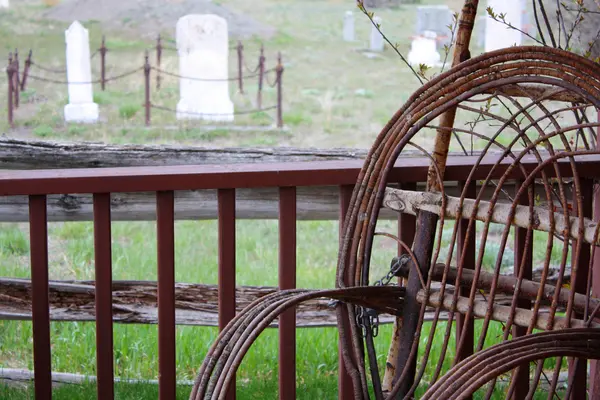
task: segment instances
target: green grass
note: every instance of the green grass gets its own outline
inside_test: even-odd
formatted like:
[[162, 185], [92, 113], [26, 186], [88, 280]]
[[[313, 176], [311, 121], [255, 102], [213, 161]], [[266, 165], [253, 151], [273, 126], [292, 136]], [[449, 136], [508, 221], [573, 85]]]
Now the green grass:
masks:
[[[297, 362], [299, 398], [335, 398], [337, 391], [337, 330], [333, 328], [309, 328], [297, 330]], [[276, 221], [238, 221], [236, 230], [237, 244], [236, 252], [237, 264], [236, 280], [239, 285], [277, 285], [278, 229]], [[176, 281], [213, 284], [217, 283], [217, 221], [178, 221], [176, 225]], [[331, 287], [334, 282], [338, 227], [337, 222], [301, 221], [298, 225], [298, 260], [297, 281], [298, 287], [319, 288]], [[114, 280], [156, 279], [156, 224], [152, 222], [113, 222], [113, 276]], [[50, 279], [93, 279], [93, 224], [84, 222], [70, 222], [49, 224]], [[157, 327], [153, 325], [114, 324], [114, 342], [115, 374], [122, 378], [157, 379]], [[88, 322], [53, 322], [51, 326], [52, 370], [95, 375], [95, 326]], [[245, 358], [238, 375], [240, 399], [274, 398], [277, 386], [277, 331], [269, 328], [259, 338]], [[216, 328], [179, 326], [176, 331], [176, 365], [178, 380], [190, 380], [194, 378], [208, 348], [218, 334]], [[31, 322], [0, 321], [0, 367], [32, 369], [32, 337]], [[0, 230], [0, 276], [29, 277], [26, 226], [22, 224], [4, 224]], [[373, 278], [384, 274], [396, 250], [393, 241], [378, 237], [374, 243]], [[430, 358], [430, 364], [423, 377], [424, 388], [430, 382], [436, 361], [441, 358], [442, 340], [447, 322], [441, 322], [437, 327]], [[376, 341], [379, 362], [382, 369], [391, 335], [391, 325], [384, 325]], [[502, 339], [502, 326], [493, 322], [487, 336], [486, 347]], [[57, 396], [85, 396], [95, 390], [92, 384], [75, 395], [69, 386], [57, 390]], [[454, 328], [441, 372], [447, 371], [454, 356]], [[422, 359], [431, 324], [424, 325], [420, 350]], [[8, 396], [27, 397], [26, 391], [5, 389]], [[382, 230], [393, 231], [396, 224], [382, 221]], [[119, 385], [123, 398], [130, 398], [127, 385]], [[154, 393], [156, 386], [149, 384], [140, 393]], [[546, 360], [546, 369], [552, 368], [554, 362]], [[179, 391], [184, 395], [189, 388], [181, 387]], [[138, 391], [132, 389], [131, 393], [134, 397]]]
[[[235, 131], [224, 126], [215, 129], [198, 122], [179, 123], [171, 113], [152, 109], [152, 123], [157, 129], [145, 129], [142, 108], [144, 89], [141, 73], [116, 82], [108, 82], [105, 91], [94, 85], [94, 98], [106, 123], [94, 125], [63, 124], [63, 108], [67, 101], [67, 88], [30, 79], [15, 115], [18, 130], [10, 131], [5, 119], [0, 119], [0, 132], [56, 140], [88, 140], [115, 143], [160, 143], [263, 146], [369, 147], [383, 126], [419, 85], [390, 49], [373, 59], [364, 56], [371, 27], [367, 19], [356, 10], [357, 43], [344, 43], [341, 37], [343, 15], [351, 3], [335, 1], [260, 0], [225, 0], [220, 3], [277, 29], [277, 34], [264, 42], [268, 68], [274, 65], [277, 53], [282, 51], [285, 70], [283, 77], [283, 118], [290, 132]], [[5, 53], [16, 48], [34, 50], [34, 61], [52, 68], [64, 68], [64, 31], [69, 25], [39, 18], [40, 5], [14, 2], [8, 12], [0, 13], [0, 37], [11, 38], [0, 43]], [[337, 332], [333, 327], [297, 330], [298, 395], [300, 399], [334, 399], [337, 392]], [[277, 285], [278, 229], [276, 221], [237, 221], [236, 282], [240, 285]], [[334, 284], [338, 237], [337, 222], [298, 222], [298, 255], [297, 286], [311, 288], [331, 288]], [[188, 221], [176, 223], [176, 281], [215, 284], [217, 280], [217, 223], [213, 221]], [[51, 279], [94, 279], [93, 224], [73, 222], [49, 224], [49, 274]], [[156, 225], [152, 222], [114, 222], [113, 227], [113, 280], [156, 279]], [[114, 324], [116, 375], [126, 378], [157, 379], [157, 326]], [[95, 332], [93, 323], [56, 323], [51, 323], [52, 370], [95, 375]], [[259, 338], [246, 357], [238, 375], [239, 399], [275, 398], [277, 389], [277, 331], [269, 329]], [[155, 45], [123, 31], [103, 32], [99, 23], [88, 23], [92, 52], [100, 46], [101, 35], [106, 34], [108, 77], [142, 65], [144, 50]], [[215, 328], [177, 326], [177, 379], [193, 379], [217, 332]], [[28, 227], [22, 224], [1, 224], [0, 229], [0, 276], [29, 278]], [[32, 369], [32, 334], [30, 322], [0, 321], [0, 367]], [[376, 10], [383, 19], [383, 29], [407, 54], [418, 4], [403, 4], [399, 8]], [[375, 239], [371, 279], [382, 277], [396, 251], [396, 244], [388, 239]], [[151, 102], [174, 109], [179, 98], [178, 80], [164, 76], [161, 90], [157, 92], [152, 72]], [[256, 100], [257, 81], [246, 80], [244, 94], [236, 93], [236, 81], [229, 86], [237, 111], [252, 108]], [[156, 386], [117, 384], [119, 399], [156, 398]], [[94, 398], [95, 384], [55, 389], [56, 399]], [[265, 126], [273, 123], [274, 113], [260, 113], [235, 118], [238, 125]], [[244, 41], [245, 59], [251, 69], [255, 65], [262, 41], [254, 38]], [[497, 231], [485, 248], [484, 268], [491, 269], [500, 249]], [[376, 344], [381, 368], [384, 362], [391, 333], [390, 325], [382, 327]], [[32, 398], [31, 392], [0, 386], [0, 399]], [[534, 266], [544, 258], [546, 235], [535, 233]], [[446, 323], [439, 324], [430, 358], [435, 361], [441, 357], [441, 339]], [[179, 64], [174, 52], [163, 52], [161, 68], [176, 72]], [[265, 85], [263, 105], [274, 104], [277, 92]], [[513, 256], [511, 236], [504, 252], [502, 267], [510, 265]], [[487, 345], [500, 339], [501, 326], [492, 324]], [[428, 147], [434, 133], [425, 129], [416, 142]], [[454, 347], [452, 336], [443, 371], [448, 369]], [[236, 73], [235, 52], [230, 53], [230, 77]], [[92, 60], [93, 77], [99, 77], [99, 56]], [[447, 249], [449, 223], [443, 237], [442, 256]], [[427, 368], [421, 393], [431, 378], [432, 370]], [[553, 260], [559, 259], [561, 248], [556, 244], [552, 251]], [[463, 1], [453, 0], [448, 4], [457, 12]], [[186, 398], [190, 387], [179, 387], [179, 397]], [[394, 232], [395, 225], [386, 221], [381, 229]], [[6, 80], [0, 80], [0, 93], [6, 93]], [[6, 109], [6, 97], [0, 96], [0, 109]], [[425, 324], [422, 338], [426, 339], [431, 325]], [[508, 134], [498, 139], [506, 145], [511, 139]], [[457, 126], [464, 122], [459, 111]], [[47, 76], [34, 68], [32, 74]], [[552, 358], [544, 366], [552, 368]], [[160, 129], [167, 124], [175, 129]], [[427, 0], [421, 4], [441, 3]], [[126, 25], [136, 21], [121, 21]]]
[[[253, 69], [258, 59], [260, 45], [264, 42], [267, 68], [275, 66], [278, 51], [282, 53], [284, 65], [283, 86], [283, 119], [293, 134], [270, 138], [268, 145], [317, 146], [322, 147], [366, 147], [373, 141], [381, 128], [419, 85], [408, 69], [389, 48], [375, 59], [366, 58], [363, 51], [368, 45], [370, 21], [356, 9], [356, 43], [343, 42], [341, 33], [344, 12], [353, 5], [338, 1], [306, 2], [291, 0], [264, 0], [249, 3], [243, 0], [226, 0], [223, 5], [275, 28], [277, 32], [272, 38], [263, 40], [253, 38], [244, 40], [245, 62]], [[145, 134], [143, 113], [122, 110], [132, 104], [142, 104], [144, 99], [144, 81], [141, 73], [115, 82], [108, 82], [104, 93], [94, 84], [94, 99], [99, 104], [102, 118], [111, 125], [121, 126], [126, 118], [128, 130], [125, 135], [107, 132], [104, 124], [90, 126], [78, 135], [79, 140], [102, 140], [114, 143], [146, 143], [150, 141], [200, 144], [209, 142], [213, 144], [255, 146], [264, 144], [261, 131], [249, 131], [244, 134], [212, 138], [180, 135], [177, 129], [162, 130], [161, 137], [149, 137]], [[11, 38], [0, 45], [7, 52], [18, 46], [24, 54], [30, 47], [34, 52], [34, 61], [50, 68], [64, 68], [64, 31], [68, 24], [44, 19], [40, 13], [43, 9], [26, 3], [12, 5], [10, 18], [6, 13], [0, 16], [0, 37]], [[34, 91], [42, 104], [23, 104], [15, 113], [17, 127], [51, 126], [54, 130], [43, 137], [51, 139], [64, 139], [68, 130], [54, 119], [61, 121], [67, 97], [66, 87], [29, 79], [27, 91]], [[144, 59], [144, 50], [156, 46], [152, 40], [140, 41], [139, 37], [126, 30], [105, 32], [99, 23], [85, 23], [89, 31], [92, 52], [99, 47], [102, 35], [106, 35], [108, 77], [140, 67]], [[413, 31], [417, 4], [406, 4], [394, 9], [380, 9], [376, 11], [384, 20], [383, 28], [393, 41], [402, 43], [401, 50], [407, 55]], [[179, 97], [178, 80], [164, 75], [160, 91], [155, 89], [155, 74], [153, 70], [151, 94], [153, 103], [171, 108], [175, 107]], [[237, 110], [253, 109], [256, 101], [257, 79], [246, 79], [244, 83], [245, 94], [237, 93], [237, 82], [231, 82], [230, 93]], [[274, 124], [275, 112], [271, 110], [268, 118], [255, 114], [237, 117], [235, 124], [257, 126]], [[152, 125], [167, 125], [185, 129], [185, 124], [180, 124], [172, 113], [152, 109]], [[161, 68], [177, 73], [179, 63], [175, 52], [163, 52]], [[276, 103], [276, 91], [265, 83], [262, 102], [266, 107]], [[237, 74], [237, 60], [234, 49], [230, 54], [230, 76]], [[92, 60], [93, 77], [99, 77], [99, 56]], [[30, 73], [53, 78], [64, 76], [46, 74], [34, 67]], [[448, 3], [457, 12], [462, 5], [461, 1], [453, 0]], [[0, 131], [8, 131], [6, 120], [0, 120]], [[0, 99], [0, 108], [5, 109], [5, 99], [3, 95]], [[193, 121], [192, 126], [202, 129], [203, 123]], [[5, 93], [6, 83], [0, 80], [0, 90]], [[167, 44], [173, 38], [166, 34], [164, 39]], [[428, 0], [421, 4], [442, 3]], [[155, 63], [154, 54], [150, 53], [150, 61]]]

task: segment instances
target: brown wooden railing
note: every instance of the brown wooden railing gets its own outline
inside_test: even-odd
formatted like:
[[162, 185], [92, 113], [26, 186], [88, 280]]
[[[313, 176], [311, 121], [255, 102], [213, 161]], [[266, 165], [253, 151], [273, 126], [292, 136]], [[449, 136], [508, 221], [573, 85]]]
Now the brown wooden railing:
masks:
[[[279, 195], [279, 288], [287, 289], [296, 287], [296, 254], [297, 188], [305, 186], [339, 186], [340, 230], [362, 162], [358, 160], [315, 162], [157, 167], [104, 168], [96, 169], [0, 171], [0, 196], [29, 195], [29, 212], [31, 263], [33, 337], [36, 399], [51, 399], [51, 366], [48, 276], [47, 195], [93, 193], [93, 207], [96, 289], [97, 387], [99, 399], [114, 398], [113, 341], [111, 298], [112, 271], [111, 250], [111, 194], [125, 192], [156, 192], [158, 268], [159, 399], [174, 399], [176, 387], [175, 351], [174, 232], [175, 210], [174, 192], [183, 190], [218, 189], [219, 260], [218, 264], [219, 324], [221, 330], [235, 315], [235, 252], [236, 188], [277, 188]], [[296, 398], [295, 383], [295, 314], [293, 310], [280, 316], [279, 333], [279, 398], [288, 400]], [[401, 158], [390, 175], [390, 180], [410, 190], [426, 179], [429, 158]], [[578, 159], [578, 173], [589, 189], [586, 194], [587, 214], [591, 214], [593, 179], [600, 177], [600, 156], [585, 156]], [[449, 159], [446, 174], [447, 181], [459, 181], [465, 178], [474, 163], [474, 157], [454, 157]], [[410, 246], [415, 232], [415, 218], [408, 215], [399, 215], [399, 237]], [[339, 376], [339, 397], [346, 399], [351, 398], [352, 392], [349, 378], [340, 363]], [[497, 158], [491, 155], [486, 157], [473, 178], [477, 180], [486, 177]], [[537, 160], [525, 158], [522, 165], [529, 172], [538, 165]], [[572, 172], [567, 161], [558, 163], [564, 178]], [[503, 167], [494, 169], [492, 178], [501, 176], [511, 161], [507, 160]], [[594, 275], [594, 291], [600, 290], [599, 273]], [[473, 342], [472, 324], [465, 340]], [[466, 249], [475, 257], [474, 243]], [[466, 234], [466, 227], [460, 230], [462, 241]], [[518, 248], [514, 256], [518, 256], [526, 249]], [[474, 184], [468, 192], [474, 194]]]

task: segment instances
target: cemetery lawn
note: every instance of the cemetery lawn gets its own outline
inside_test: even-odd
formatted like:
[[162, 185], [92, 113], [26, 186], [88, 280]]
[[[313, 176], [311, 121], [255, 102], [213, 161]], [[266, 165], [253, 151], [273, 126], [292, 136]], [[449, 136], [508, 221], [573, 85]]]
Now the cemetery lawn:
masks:
[[[306, 328], [297, 330], [297, 386], [300, 399], [335, 398], [337, 391], [337, 330], [333, 328]], [[236, 280], [239, 285], [277, 285], [278, 256], [277, 241], [278, 230], [277, 221], [237, 221], [237, 267]], [[298, 256], [297, 287], [318, 288], [332, 287], [334, 281], [337, 246], [338, 224], [332, 221], [299, 221], [298, 226]], [[176, 281], [217, 284], [217, 221], [177, 221], [176, 226]], [[94, 279], [93, 226], [87, 221], [49, 224], [50, 279], [71, 280]], [[113, 280], [156, 280], [156, 225], [152, 222], [113, 222]], [[157, 378], [157, 325], [114, 324], [114, 342], [115, 374], [122, 378], [149, 380]], [[95, 375], [95, 326], [88, 322], [55, 322], [51, 324], [52, 366], [53, 371]], [[277, 331], [269, 328], [259, 338], [246, 357], [238, 373], [238, 393], [241, 399], [275, 398], [277, 385]], [[209, 347], [217, 335], [217, 328], [178, 326], [176, 340], [177, 380], [193, 380]], [[29, 278], [28, 235], [27, 226], [23, 224], [1, 224], [0, 229], [0, 276]], [[0, 321], [0, 367], [32, 369], [32, 331], [30, 322]], [[390, 261], [396, 252], [396, 243], [379, 237], [375, 241], [371, 276], [379, 278], [386, 272]], [[382, 369], [391, 335], [391, 325], [383, 325], [375, 342]], [[67, 387], [57, 390], [57, 398], [90, 398], [84, 393], [93, 393], [93, 384], [88, 391], [75, 392]], [[441, 323], [437, 335], [441, 336], [433, 345], [432, 360], [439, 360], [445, 323]], [[502, 327], [498, 324], [492, 324], [489, 345], [501, 339]], [[537, 235], [535, 249], [542, 249], [534, 254], [534, 266], [543, 256], [543, 238]], [[488, 266], [496, 258], [491, 242], [486, 248], [484, 261]], [[380, 229], [393, 232], [396, 228], [393, 222], [383, 221]], [[446, 361], [446, 368], [453, 356], [454, 341], [452, 336]], [[124, 384], [117, 387], [135, 397], [138, 392]], [[10, 391], [15, 398], [27, 398], [25, 390]], [[157, 387], [150, 384], [144, 389], [153, 394]], [[179, 391], [185, 396], [190, 386], [180, 386]], [[507, 247], [506, 257], [509, 261], [513, 254]], [[432, 372], [426, 370], [425, 383]], [[546, 366], [551, 369], [552, 359]], [[427, 325], [424, 335], [429, 334]]]
[[[282, 51], [284, 63], [284, 131], [262, 129], [273, 124], [273, 118], [258, 112], [236, 120], [237, 129], [221, 126], [211, 128], [198, 122], [178, 124], [173, 115], [153, 110], [151, 128], [144, 127], [142, 73], [108, 84], [105, 91], [94, 85], [94, 101], [99, 104], [102, 123], [96, 125], [64, 124], [63, 108], [67, 101], [66, 87], [30, 79], [26, 91], [21, 94], [21, 107], [15, 112], [16, 130], [9, 130], [3, 110], [0, 120], [0, 132], [10, 137], [48, 140], [99, 141], [110, 143], [168, 143], [221, 146], [369, 147], [381, 128], [420, 84], [390, 49], [369, 59], [363, 50], [367, 47], [370, 22], [355, 9], [357, 43], [342, 42], [342, 22], [345, 11], [353, 7], [354, 1], [288, 0], [223, 0], [219, 3], [279, 30], [270, 39], [244, 39], [247, 67], [254, 68], [261, 42], [265, 45], [268, 68], [274, 66], [277, 52]], [[38, 18], [44, 8], [39, 1], [13, 1], [9, 11], [0, 13], [0, 64], [5, 65], [9, 51], [19, 48], [22, 61], [31, 47], [36, 63], [53, 68], [64, 68], [64, 31], [69, 24]], [[299, 399], [329, 399], [337, 397], [337, 331], [333, 328], [312, 328], [297, 330], [297, 390]], [[277, 221], [237, 221], [237, 284], [242, 285], [277, 285]], [[329, 288], [334, 282], [338, 237], [337, 222], [298, 222], [298, 287]], [[176, 224], [176, 281], [215, 284], [217, 277], [216, 221], [181, 221]], [[122, 223], [113, 223], [113, 280], [156, 279], [156, 225], [150, 222]], [[50, 223], [50, 279], [93, 279], [92, 223]], [[157, 326], [116, 324], [115, 329], [115, 373], [121, 378], [157, 379]], [[54, 371], [95, 375], [95, 332], [93, 323], [52, 323], [52, 367]], [[269, 329], [255, 343], [238, 372], [238, 398], [243, 399], [275, 398], [277, 385], [277, 331]], [[108, 77], [142, 66], [144, 51], [155, 44], [123, 31], [104, 31], [96, 21], [83, 23], [89, 29], [92, 51], [99, 47], [102, 34], [106, 34]], [[217, 332], [214, 327], [177, 327], [177, 379], [192, 380]], [[0, 227], [0, 276], [29, 278], [27, 225], [2, 223]], [[0, 367], [32, 369], [32, 335], [30, 322], [0, 321]], [[383, 19], [383, 29], [406, 55], [415, 23], [416, 5], [404, 5], [397, 9], [376, 11]], [[376, 239], [372, 277], [382, 277], [396, 251], [395, 242]], [[152, 88], [152, 102], [174, 108], [178, 98], [178, 81], [166, 77], [159, 92]], [[157, 387], [151, 384], [117, 384], [117, 392], [122, 399], [156, 398]], [[57, 399], [87, 399], [95, 396], [95, 384], [56, 388]], [[256, 82], [245, 82], [246, 94], [231, 95], [238, 109], [253, 108]], [[382, 367], [392, 331], [390, 325], [382, 327], [376, 345]], [[0, 386], [0, 399], [31, 399], [31, 391]], [[178, 63], [174, 53], [164, 52], [162, 67], [177, 73]], [[0, 109], [6, 110], [7, 79], [0, 79]], [[51, 75], [33, 67], [30, 74], [62, 80], [65, 74]], [[267, 89], [264, 94], [265, 106], [275, 101], [275, 90]], [[187, 398], [190, 386], [179, 386], [177, 398]], [[230, 55], [230, 77], [236, 72], [235, 54]], [[460, 11], [461, 0], [447, 2], [453, 10]], [[441, 340], [435, 344], [431, 357], [439, 357]], [[97, 57], [92, 63], [93, 75], [98, 77], [99, 66]], [[424, 134], [416, 143], [428, 145], [432, 139]], [[493, 326], [495, 339], [501, 335], [501, 327]], [[384, 229], [394, 231], [396, 226], [386, 222]], [[440, 4], [431, 0], [425, 0], [420, 4]], [[167, 39], [174, 33], [164, 32]], [[245, 129], [239, 126], [263, 127]]]
[[[273, 36], [264, 40], [256, 37], [243, 40], [245, 61], [249, 68], [254, 69], [258, 58], [260, 45], [264, 42], [267, 68], [275, 67], [277, 52], [282, 53], [285, 68], [283, 80], [283, 112], [286, 130], [262, 130], [274, 124], [273, 112], [263, 113], [259, 112], [237, 118], [235, 125], [254, 127], [240, 131], [226, 126], [196, 122], [178, 123], [172, 113], [152, 109], [152, 126], [144, 127], [144, 81], [142, 71], [124, 79], [108, 83], [105, 92], [94, 84], [94, 101], [99, 104], [102, 123], [94, 125], [64, 124], [63, 109], [68, 100], [66, 86], [29, 79], [26, 90], [21, 97], [22, 106], [15, 112], [16, 130], [9, 131], [4, 111], [0, 121], [0, 131], [12, 136], [79, 141], [100, 141], [114, 143], [166, 143], [239, 146], [368, 147], [384, 125], [420, 84], [390, 47], [380, 54], [366, 53], [371, 25], [367, 18], [354, 5], [354, 1], [242, 0], [223, 0], [220, 4], [250, 17], [277, 30]], [[5, 65], [9, 52], [18, 47], [22, 66], [28, 50], [32, 48], [34, 62], [50, 68], [65, 68], [65, 45], [64, 32], [69, 23], [44, 19], [40, 15], [47, 9], [38, 1], [28, 0], [23, 2], [13, 2], [9, 11], [0, 14], [0, 51], [0, 64]], [[88, 21], [83, 23], [89, 31], [91, 52], [99, 47], [102, 35], [106, 35], [107, 57], [107, 78], [141, 67], [145, 50], [155, 48], [154, 39], [143, 39], [129, 31], [104, 30], [97, 21]], [[384, 31], [392, 42], [400, 43], [400, 50], [407, 55], [414, 32], [417, 4], [378, 10], [376, 14], [382, 17]], [[179, 98], [178, 80], [163, 76], [161, 91], [155, 90], [153, 74], [151, 96], [153, 104], [174, 108]], [[236, 82], [231, 82], [230, 91], [237, 110], [254, 110], [257, 80], [246, 80], [244, 95], [237, 93]], [[357, 42], [350, 43], [342, 41], [342, 24], [344, 12], [354, 9]], [[164, 50], [161, 68], [178, 73], [178, 60], [175, 52]], [[31, 75], [59, 80], [65, 80], [65, 74], [47, 73], [34, 66]], [[264, 94], [263, 106], [275, 104], [275, 89], [267, 87]], [[0, 79], [0, 109], [6, 110], [6, 79]], [[237, 76], [237, 54], [232, 49], [229, 64], [230, 76]], [[92, 61], [93, 78], [99, 78], [100, 57], [96, 56]], [[164, 44], [173, 46], [174, 26], [170, 32], [164, 32]], [[454, 11], [459, 11], [463, 3], [459, 0], [447, 2]], [[441, 0], [423, 0], [421, 4], [440, 4]], [[155, 64], [155, 54], [151, 50], [150, 62]], [[422, 138], [421, 144], [427, 144], [430, 139]], [[230, 45], [237, 42], [230, 36]]]

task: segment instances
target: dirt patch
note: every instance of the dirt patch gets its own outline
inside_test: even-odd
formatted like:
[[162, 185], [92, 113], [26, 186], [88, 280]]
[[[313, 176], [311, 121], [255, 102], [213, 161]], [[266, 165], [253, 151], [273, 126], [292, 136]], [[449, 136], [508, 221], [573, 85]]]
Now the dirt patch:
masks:
[[255, 36], [267, 39], [275, 33], [275, 29], [260, 23], [253, 19], [207, 0], [67, 0], [45, 12], [45, 17], [68, 22], [73, 20], [86, 21], [94, 20], [99, 22], [107, 28], [134, 30], [144, 38], [154, 38], [158, 33], [165, 32], [174, 34], [176, 22], [181, 17], [188, 14], [215, 14], [227, 19], [230, 37], [236, 39], [245, 39]]

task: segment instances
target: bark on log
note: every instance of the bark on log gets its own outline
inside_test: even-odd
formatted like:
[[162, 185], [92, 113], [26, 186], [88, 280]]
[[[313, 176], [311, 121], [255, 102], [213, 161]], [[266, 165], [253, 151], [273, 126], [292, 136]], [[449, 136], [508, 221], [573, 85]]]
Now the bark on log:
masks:
[[[114, 281], [112, 294], [113, 298], [113, 321], [123, 323], [157, 324], [158, 320], [157, 307], [157, 282], [139, 281]], [[93, 281], [49, 281], [50, 316], [52, 320], [69, 321], [93, 321], [95, 317], [95, 289]], [[176, 324], [183, 325], [218, 326], [218, 290], [216, 285], [176, 283], [175, 290]], [[0, 319], [31, 320], [31, 281], [22, 279], [0, 278]], [[305, 327], [332, 326], [336, 324], [335, 310], [329, 307], [327, 300], [316, 300], [299, 305], [297, 309], [297, 325]], [[264, 287], [238, 286], [236, 290], [236, 304], [238, 312], [256, 299], [275, 291], [276, 287]], [[271, 326], [277, 326], [276, 320]]]
[[[22, 369], [6, 368], [0, 368], [0, 382], [17, 386], [27, 385], [33, 383], [34, 379], [34, 371]], [[92, 375], [86, 375], [52, 371], [51, 376], [53, 386], [58, 386], [66, 384], [80, 384], [97, 381], [97, 377]], [[145, 384], [158, 384], [158, 380], [154, 379], [145, 380], [143, 379], [133, 379], [114, 377], [114, 382], [121, 383], [136, 384], [140, 383]], [[568, 377], [568, 371], [562, 371], [559, 376], [558, 385], [566, 384]], [[177, 385], [193, 386], [194, 381], [192, 380], [178, 380]], [[546, 380], [541, 380], [539, 388], [543, 390], [548, 390], [550, 386]], [[503, 377], [498, 380], [505, 385], [509, 383], [508, 378]]]
[[[441, 292], [433, 293], [427, 298], [425, 291], [420, 290], [417, 295], [417, 300], [421, 303], [426, 302], [429, 307], [441, 307], [446, 310], [452, 309], [453, 298], [453, 294], [445, 294], [442, 299]], [[600, 323], [593, 322], [588, 325], [585, 321], [573, 318], [569, 321], [565, 317], [556, 315], [551, 329], [556, 330], [569, 328], [583, 328], [587, 327], [600, 328]], [[519, 308], [516, 308], [513, 321], [515, 325], [527, 328], [532, 320], [534, 315], [533, 311]], [[492, 308], [491, 320], [508, 323], [511, 307], [502, 305], [494, 304]], [[484, 318], [488, 310], [488, 303], [485, 301], [475, 301], [472, 309], [474, 317]], [[536, 329], [547, 330], [550, 319], [548, 314], [544, 313], [538, 313], [535, 326]], [[459, 296], [454, 310], [465, 314], [469, 308], [469, 298], [461, 296]]]
[[[396, 211], [416, 215], [421, 209], [441, 216], [442, 204], [442, 194], [438, 193], [409, 191], [387, 188], [384, 197], [383, 206]], [[535, 205], [531, 214], [528, 206], [517, 205], [513, 219], [509, 221], [508, 217], [511, 204], [505, 203], [496, 203], [491, 216], [491, 222], [507, 225], [511, 224], [522, 228], [528, 228], [532, 220], [532, 229], [550, 233], [550, 210]], [[475, 210], [475, 199], [464, 199], [462, 212], [459, 216], [460, 199], [452, 196], [446, 196], [446, 203], [445, 216], [450, 219], [471, 218], [485, 222], [488, 218], [488, 212], [491, 206], [489, 202], [481, 201]], [[579, 218], [570, 216], [568, 222], [563, 214], [554, 212], [555, 224], [553, 232], [563, 234], [569, 224], [571, 237], [579, 240]], [[584, 234], [583, 241], [594, 245], [594, 238], [598, 223], [584, 217]], [[595, 244], [600, 245], [600, 236]]]
[[[34, 383], [34, 371], [22, 369], [4, 368], [0, 368], [0, 380], [7, 384], [28, 383]], [[86, 375], [62, 372], [57, 372], [53, 371], [51, 374], [51, 379], [53, 387], [56, 387], [65, 384], [82, 384], [97, 381], [97, 377], [92, 375]], [[114, 377], [114, 382], [120, 383], [137, 384], [158, 384], [158, 380], [128, 379], [126, 378]], [[176, 384], [181, 385], [192, 386], [194, 382], [193, 380], [178, 380]]]
[[[535, 301], [537, 297], [540, 287], [541, 272], [538, 270], [533, 277], [534, 280], [528, 280], [524, 279], [521, 283], [519, 297]], [[541, 305], [550, 305], [554, 295], [556, 279], [553, 275], [558, 274], [559, 268], [551, 268], [547, 279], [543, 289], [541, 301]], [[499, 275], [497, 281], [497, 290], [508, 297], [512, 297], [515, 291], [518, 279], [511, 275]], [[480, 271], [476, 287], [489, 293], [494, 279], [494, 274], [484, 271]], [[573, 304], [574, 310], [583, 314], [586, 308], [587, 299], [585, 295], [575, 292]], [[473, 270], [463, 269], [460, 282], [460, 285], [466, 288], [470, 288], [472, 284], [475, 274]], [[570, 289], [562, 288], [557, 300], [558, 306], [562, 309], [567, 307], [571, 294]], [[442, 280], [445, 267], [445, 264], [436, 264], [431, 272], [432, 280], [437, 283]], [[454, 285], [456, 281], [457, 269], [453, 267], [450, 267], [446, 276], [446, 285]], [[600, 303], [600, 299], [590, 297], [588, 306], [591, 311]], [[404, 277], [408, 276], [409, 270], [409, 266], [403, 265], [398, 272], [398, 275]], [[563, 278], [562, 283], [565, 284], [570, 283], [570, 270]]]
[[145, 166], [220, 164], [334, 160], [364, 159], [367, 151], [363, 149], [347, 149], [343, 148], [333, 149], [299, 148], [223, 148], [157, 145], [114, 145], [98, 143], [80, 143], [32, 141], [5, 138], [0, 140], [0, 169], [46, 169]]
[[[113, 322], [118, 323], [156, 324], [158, 319], [157, 308], [157, 289], [156, 282], [144, 281], [113, 281]], [[54, 321], [95, 321], [95, 289], [93, 281], [49, 281], [50, 318]], [[176, 325], [218, 326], [218, 291], [216, 285], [175, 283]], [[31, 281], [24, 279], [0, 278], [0, 320], [31, 320]], [[335, 308], [330, 308], [328, 300], [320, 299], [300, 304], [297, 308], [297, 327], [314, 327], [337, 326]], [[237, 286], [236, 291], [236, 305], [238, 312], [256, 299], [278, 290], [274, 287]], [[396, 320], [394, 316], [383, 314], [379, 316], [381, 324], [388, 324]], [[510, 298], [499, 296], [498, 301], [503, 304]], [[427, 312], [424, 320], [431, 320], [433, 313]], [[277, 327], [276, 319], [270, 327]], [[443, 312], [441, 318], [446, 318], [447, 314]]]

